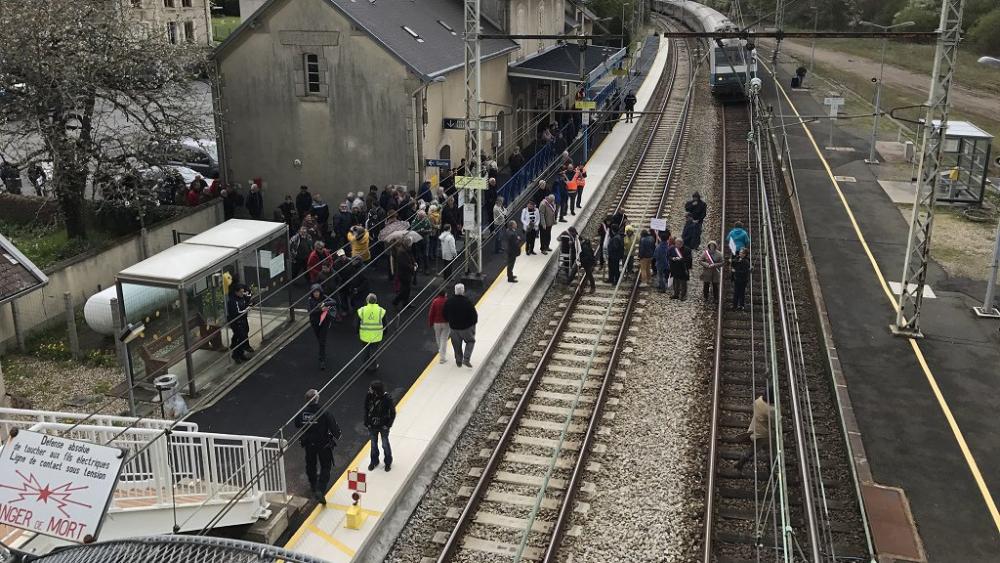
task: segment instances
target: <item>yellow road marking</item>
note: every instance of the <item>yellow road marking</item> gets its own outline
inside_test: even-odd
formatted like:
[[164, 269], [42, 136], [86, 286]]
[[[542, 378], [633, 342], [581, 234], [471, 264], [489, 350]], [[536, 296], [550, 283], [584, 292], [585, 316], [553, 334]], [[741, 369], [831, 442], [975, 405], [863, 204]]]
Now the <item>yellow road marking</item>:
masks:
[[[991, 515], [998, 533], [1000, 533], [1000, 512], [988, 488], [977, 463], [951, 410], [916, 340], [910, 339], [912, 350], [944, 415]], [[898, 311], [899, 306], [882, 273], [846, 199], [839, 184], [807, 125], [800, 123], [828, 175], [849, 218], [860, 243], [868, 257], [875, 274], [894, 310]], [[801, 115], [780, 83], [775, 78], [775, 83], [795, 114], [801, 119]]]
[[[332, 503], [329, 503], [325, 506], [329, 509], [333, 509], [342, 511], [346, 512], [352, 506]], [[384, 514], [380, 511], [362, 508], [360, 510], [361, 513], [369, 516], [378, 517]]]
[[311, 532], [339, 550], [348, 556], [353, 558], [355, 554], [355, 551], [345, 544], [314, 525], [309, 524], [308, 528]]

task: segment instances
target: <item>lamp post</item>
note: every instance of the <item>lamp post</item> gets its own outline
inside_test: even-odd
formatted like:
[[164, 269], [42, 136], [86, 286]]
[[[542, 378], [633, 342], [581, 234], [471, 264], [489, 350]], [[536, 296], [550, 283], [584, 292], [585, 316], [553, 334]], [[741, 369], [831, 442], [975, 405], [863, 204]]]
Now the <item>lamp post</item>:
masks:
[[[625, 45], [626, 37], [625, 13], [626, 7], [630, 7], [633, 5], [630, 3], [622, 3], [621, 28], [622, 37], [621, 41], [622, 41], [621, 45], [624, 49]], [[627, 34], [629, 35], [629, 40], [631, 40], [631, 34]]]
[[[876, 83], [875, 96], [875, 107], [874, 120], [870, 146], [870, 152], [866, 163], [871, 164], [880, 164], [876, 158], [876, 146], [880, 113], [880, 101], [884, 72], [884, 59], [887, 42], [887, 38], [882, 37], [881, 53], [880, 72], [879, 77]], [[908, 21], [897, 24], [886, 26], [861, 20], [860, 24], [878, 28], [884, 32], [891, 30], [915, 25], [914, 21]]]
[[[995, 238], [992, 261], [990, 268], [986, 291], [983, 303], [981, 307], [973, 307], [974, 311], [979, 317], [996, 318], [1000, 317], [1000, 312], [993, 306], [996, 287], [997, 274], [1000, 267], [1000, 223], [998, 225]], [[978, 59], [978, 63], [1000, 69], [1000, 59], [992, 57], [983, 56]], [[996, 165], [1000, 166], [1000, 160], [999, 158]]]
[[[810, 59], [809, 72], [810, 76], [813, 73], [816, 43], [816, 39], [815, 34], [812, 40], [811, 54]], [[818, 31], [818, 8], [815, 4], [811, 7], [814, 12], [814, 34]]]

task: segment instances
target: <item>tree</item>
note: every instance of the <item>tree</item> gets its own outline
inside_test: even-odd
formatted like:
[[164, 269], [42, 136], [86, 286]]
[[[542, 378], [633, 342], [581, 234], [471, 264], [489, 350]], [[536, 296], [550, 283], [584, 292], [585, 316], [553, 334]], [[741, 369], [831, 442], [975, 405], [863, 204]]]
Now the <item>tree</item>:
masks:
[[980, 54], [995, 56], [1000, 55], [1000, 15], [1000, 7], [988, 13], [980, 18], [976, 24], [971, 28], [969, 35], [970, 42], [975, 46]]
[[[0, 108], [0, 151], [21, 168], [50, 160], [54, 171], [49, 183], [59, 204], [69, 237], [85, 239], [84, 194], [88, 187], [97, 191], [107, 184], [166, 160], [164, 148], [180, 137], [193, 136], [206, 128], [205, 118], [191, 108], [193, 81], [208, 53], [193, 44], [171, 45], [165, 34], [148, 33], [133, 16], [130, 2], [123, 0], [0, 0], [0, 92], [5, 93]], [[116, 191], [118, 198], [142, 210], [146, 202], [138, 194]]]
[[913, 21], [916, 25], [908, 29], [911, 31], [933, 31], [938, 28], [940, 21], [940, 12], [920, 7], [912, 6], [902, 10], [896, 14], [893, 20], [894, 24], [910, 21]]

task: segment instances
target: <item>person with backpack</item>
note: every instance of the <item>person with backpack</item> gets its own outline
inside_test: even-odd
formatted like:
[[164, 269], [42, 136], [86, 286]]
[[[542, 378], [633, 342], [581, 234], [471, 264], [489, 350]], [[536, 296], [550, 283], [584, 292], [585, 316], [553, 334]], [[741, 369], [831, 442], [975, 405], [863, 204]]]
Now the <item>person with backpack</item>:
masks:
[[371, 443], [370, 463], [367, 471], [373, 471], [380, 463], [379, 437], [381, 439], [381, 444], [384, 455], [385, 471], [390, 472], [393, 459], [389, 438], [389, 432], [396, 416], [396, 410], [391, 395], [386, 391], [381, 381], [375, 380], [370, 385], [365, 400], [364, 426], [368, 429]]
[[624, 238], [620, 233], [617, 226], [612, 226], [611, 229], [607, 252], [608, 266], [608, 280], [611, 285], [616, 285], [620, 277], [620, 271], [625, 251]]
[[[309, 389], [305, 395], [307, 404], [295, 417], [294, 424], [297, 429], [305, 428], [300, 438], [300, 444], [305, 452], [306, 475], [315, 498], [321, 504], [326, 505], [326, 493], [334, 460], [333, 452], [337, 442], [342, 437], [342, 432], [333, 415], [321, 408], [319, 401], [320, 395], [316, 389]], [[317, 461], [320, 469], [317, 474]]]

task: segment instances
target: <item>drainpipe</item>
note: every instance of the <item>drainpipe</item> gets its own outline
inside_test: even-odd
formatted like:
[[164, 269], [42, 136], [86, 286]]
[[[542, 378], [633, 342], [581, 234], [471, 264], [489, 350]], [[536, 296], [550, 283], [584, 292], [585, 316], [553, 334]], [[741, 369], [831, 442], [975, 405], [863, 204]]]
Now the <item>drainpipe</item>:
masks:
[[413, 180], [413, 189], [418, 190], [422, 182], [423, 158], [424, 114], [425, 90], [434, 83], [442, 83], [446, 81], [445, 76], [436, 76], [429, 81], [425, 82], [415, 90], [411, 96], [411, 117], [413, 124], [411, 131], [412, 138]]

